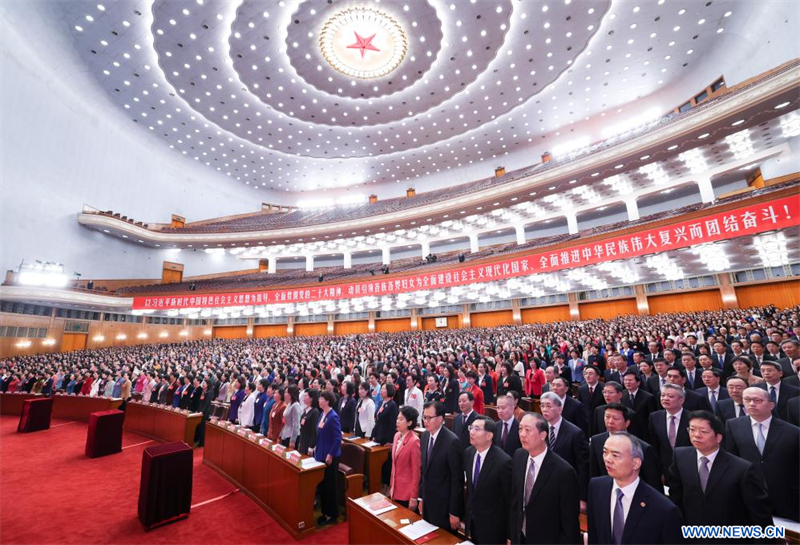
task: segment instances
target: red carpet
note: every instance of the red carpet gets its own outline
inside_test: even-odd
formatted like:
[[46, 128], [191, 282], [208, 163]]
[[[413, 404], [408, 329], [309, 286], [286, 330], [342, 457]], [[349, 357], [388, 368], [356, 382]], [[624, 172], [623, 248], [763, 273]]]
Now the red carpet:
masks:
[[[137, 509], [142, 450], [155, 442], [141, 444], [149, 439], [125, 431], [122, 453], [95, 459], [86, 458], [84, 454], [87, 423], [54, 420], [50, 430], [26, 434], [16, 434], [17, 417], [1, 416], [0, 421], [0, 544], [28, 544], [49, 543], [72, 544], [251, 544], [298, 544], [283, 528], [246, 496], [238, 492], [192, 509], [190, 518], [145, 532], [138, 520]], [[202, 464], [202, 449], [197, 449], [195, 455], [192, 505], [198, 504], [236, 490], [229, 482]], [[347, 542], [347, 523], [340, 523], [316, 533], [300, 543], [337, 544]]]

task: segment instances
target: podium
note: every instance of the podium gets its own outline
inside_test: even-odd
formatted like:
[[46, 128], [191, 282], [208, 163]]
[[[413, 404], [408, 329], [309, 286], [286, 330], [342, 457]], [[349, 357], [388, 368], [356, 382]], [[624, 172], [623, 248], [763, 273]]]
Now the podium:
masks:
[[125, 413], [118, 410], [109, 410], [91, 413], [90, 416], [85, 449], [85, 453], [87, 457], [94, 458], [121, 452], [122, 448], [122, 433]]
[[28, 399], [23, 401], [22, 409], [17, 431], [19, 433], [25, 433], [39, 431], [49, 429], [53, 404], [53, 399], [49, 397], [44, 398]]
[[192, 493], [193, 459], [193, 450], [183, 442], [175, 442], [144, 448], [143, 455], [141, 477], [138, 505], [138, 515], [143, 526], [148, 530], [160, 525], [185, 518], [189, 515]]

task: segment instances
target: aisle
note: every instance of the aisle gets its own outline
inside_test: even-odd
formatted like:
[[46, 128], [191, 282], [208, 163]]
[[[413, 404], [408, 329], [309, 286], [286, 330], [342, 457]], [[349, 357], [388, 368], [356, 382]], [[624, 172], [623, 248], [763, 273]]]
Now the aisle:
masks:
[[[17, 417], [1, 416], [0, 424], [0, 544], [29, 544], [48, 543], [71, 544], [194, 544], [291, 544], [298, 543], [266, 513], [245, 495], [236, 492], [218, 500], [204, 503], [236, 490], [230, 483], [202, 464], [202, 449], [195, 450], [192, 504], [196, 505], [189, 518], [145, 533], [137, 517], [137, 506], [142, 450], [156, 443], [136, 434], [124, 432], [122, 453], [95, 459], [85, 458], [84, 451], [87, 423], [54, 420], [50, 430], [28, 434], [16, 434]], [[347, 539], [347, 524], [343, 523], [319, 532], [300, 543], [345, 543]]]

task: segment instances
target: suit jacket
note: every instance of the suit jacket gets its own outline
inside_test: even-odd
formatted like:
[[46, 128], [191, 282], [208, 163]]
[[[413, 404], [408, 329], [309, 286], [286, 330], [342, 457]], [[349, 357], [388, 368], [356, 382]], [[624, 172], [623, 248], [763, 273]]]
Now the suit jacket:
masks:
[[[778, 402], [776, 406], [773, 410], [774, 415], [783, 420], [788, 420], [788, 403], [790, 399], [800, 396], [800, 390], [799, 388], [788, 385], [782, 383], [779, 388]], [[768, 384], [766, 382], [755, 385], [755, 386], [766, 390], [769, 392]]]
[[724, 361], [720, 362], [719, 355], [713, 352], [710, 355], [712, 362], [713, 366], [721, 369], [725, 377], [731, 376], [735, 372], [732, 365], [733, 359], [732, 353], [727, 353], [723, 356], [723, 360]]
[[660, 396], [661, 384], [661, 377], [657, 373], [653, 373], [646, 381], [647, 386], [647, 390], [655, 396], [657, 400]]
[[[666, 410], [661, 410], [651, 413], [649, 423], [649, 429], [650, 443], [655, 449], [661, 463], [662, 475], [667, 475], [673, 456], [673, 449], [670, 444], [669, 440], [666, 414]], [[685, 447], [691, 445], [688, 433], [688, 412], [684, 409], [681, 414], [680, 420], [676, 424], [676, 447]]]
[[573, 398], [568, 395], [565, 398], [562, 413], [562, 417], [576, 426], [586, 435], [588, 436], [589, 430], [588, 413], [583, 405]]
[[[189, 410], [194, 413], [200, 411], [200, 407], [201, 397], [203, 394], [203, 390], [200, 386], [196, 388], [194, 388], [190, 397]], [[159, 394], [159, 400], [162, 398], [162, 392], [165, 400], [166, 398], [166, 391], [169, 386], [165, 385], [160, 391]]]
[[[685, 411], [692, 412], [698, 410], [703, 410], [713, 412], [707, 396], [704, 396], [697, 392], [686, 388], [684, 388], [685, 397], [683, 407]], [[660, 402], [660, 394], [657, 398], [657, 409], [663, 409]]]
[[491, 376], [488, 373], [481, 378], [479, 377], [477, 384], [483, 393], [484, 397], [484, 402], [487, 404], [494, 404], [495, 402], [494, 386], [493, 381]]
[[373, 429], [372, 437], [374, 441], [382, 445], [388, 444], [392, 442], [396, 431], [396, 422], [399, 410], [396, 403], [391, 399], [384, 402], [378, 410], [376, 417], [375, 427]]
[[449, 515], [461, 517], [463, 513], [463, 489], [464, 481], [463, 458], [463, 449], [456, 434], [449, 430], [446, 426], [442, 426], [437, 436], [430, 458], [428, 458], [428, 445], [431, 437], [428, 431], [423, 432], [420, 444], [421, 454], [421, 472], [419, 488], [419, 494], [424, 503], [423, 508], [423, 518], [430, 523], [443, 528], [449, 528]]
[[800, 464], [800, 428], [773, 417], [770, 423], [763, 454], [759, 452], [753, 436], [752, 419], [748, 417], [729, 420], [726, 422], [725, 445], [728, 452], [752, 463], [764, 477], [769, 493], [769, 499], [774, 515], [800, 522]]
[[634, 400], [631, 401], [630, 393], [626, 390], [623, 394], [622, 403], [633, 410], [634, 414], [631, 418], [631, 423], [628, 431], [644, 441], [649, 442], [649, 416], [655, 409], [655, 397], [649, 392], [644, 390], [640, 387], [637, 391]]
[[457, 436], [461, 445], [464, 450], [470, 446], [469, 433], [468, 427], [474, 422], [478, 415], [476, 411], [473, 410], [470, 414], [468, 419], [465, 421], [463, 413], [459, 413], [454, 420], [454, 426], [453, 430]]
[[320, 414], [319, 420], [317, 426], [317, 441], [314, 452], [314, 459], [324, 463], [329, 453], [334, 459], [340, 457], [341, 453], [342, 434], [339, 416], [334, 409], [330, 409], [326, 415]]
[[535, 468], [536, 478], [527, 505], [524, 500], [529, 452], [520, 449], [514, 454], [513, 463], [511, 497], [510, 540], [515, 545], [523, 542], [521, 534], [523, 518], [526, 524], [524, 544], [582, 544], [579, 516], [580, 512], [580, 503], [578, 479], [575, 471], [571, 466], [552, 451], [547, 451], [540, 468]]
[[[772, 519], [766, 487], [762, 476], [751, 463], [720, 449], [711, 468], [705, 492], [701, 488], [698, 470], [698, 457], [695, 447], [679, 447], [675, 449], [667, 480], [670, 491], [670, 498], [682, 511], [686, 525], [707, 525], [716, 526], [745, 525], [768, 526], [772, 524]], [[735, 539], [730, 542], [741, 542]]]
[[606, 405], [602, 405], [597, 407], [592, 414], [592, 418], [590, 423], [589, 436], [590, 437], [595, 435], [606, 431], [606, 427], [604, 421], [605, 409]]
[[697, 390], [705, 386], [702, 380], [702, 374], [703, 370], [701, 367], [697, 366], [694, 371], [694, 380], [691, 380], [691, 377], [688, 376], [689, 372], [687, 369], [687, 376], [685, 386], [688, 389]]
[[499, 447], [492, 445], [481, 462], [481, 466], [477, 481], [473, 481], [473, 464], [477, 451], [472, 445], [464, 452], [464, 468], [466, 476], [466, 492], [465, 523], [468, 534], [474, 543], [482, 545], [505, 543], [509, 539], [510, 507], [511, 502], [508, 493], [511, 488], [512, 466], [512, 459]]
[[494, 444], [498, 446], [506, 452], [509, 456], [513, 458], [517, 449], [521, 448], [521, 444], [519, 436], [519, 422], [516, 418], [512, 418], [505, 445], [502, 444], [503, 427], [505, 423], [501, 420], [496, 421], [497, 431], [494, 438]]
[[167, 385], [161, 385], [159, 388], [157, 396], [157, 402], [160, 404], [166, 404], [167, 402], [167, 394], [169, 386]]
[[410, 430], [404, 437], [397, 431], [392, 444], [392, 465], [390, 481], [391, 499], [405, 501], [418, 498], [421, 473], [421, 453], [419, 436]]
[[[723, 423], [730, 419], [734, 419], [737, 418], [735, 404], [734, 400], [732, 398], [728, 398], [718, 401], [717, 404], [715, 413], [723, 422]], [[743, 416], [745, 414], [741, 412], [739, 416]]]
[[782, 367], [783, 373], [783, 377], [787, 378], [792, 376], [797, 377], [797, 373], [794, 369], [792, 365], [792, 360], [788, 357], [783, 357], [776, 360]]
[[[681, 528], [684, 521], [679, 509], [672, 502], [650, 486], [642, 479], [637, 486], [632, 499], [630, 509], [624, 525], [621, 540], [622, 544], [672, 544], [683, 542]], [[587, 507], [588, 544], [606, 544], [613, 543], [611, 520], [611, 502], [614, 480], [608, 476], [592, 478], [589, 484], [589, 499]]]
[[302, 414], [300, 422], [300, 433], [298, 441], [297, 449], [301, 454], [308, 455], [308, 449], [316, 447], [317, 435], [317, 426], [319, 419], [321, 413], [319, 409], [313, 407]]
[[[663, 489], [661, 467], [656, 451], [652, 446], [641, 440], [644, 457], [640, 471], [640, 478], [654, 489], [663, 494]], [[595, 435], [590, 439], [589, 448], [590, 452], [589, 457], [589, 476], [590, 480], [595, 477], [608, 475], [603, 459], [603, 446], [610, 435], [609, 431]]]
[[586, 500], [586, 488], [588, 484], [588, 468], [589, 446], [588, 441], [584, 433], [578, 427], [563, 419], [563, 416], [552, 451], [554, 452], [571, 465], [575, 470], [578, 477], [580, 489], [580, 500]]
[[[717, 394], [717, 405], [720, 400], [729, 399], [730, 397], [728, 390], [723, 386], [719, 386]], [[711, 403], [709, 396], [709, 389], [704, 386], [695, 390], [696, 393], [706, 398], [709, 403], [709, 407], [711, 407]], [[715, 408], [712, 406], [711, 411], [715, 413]]]
[[337, 404], [337, 411], [339, 415], [342, 428], [342, 431], [349, 434], [355, 430], [356, 408], [356, 400], [352, 397], [342, 397]]
[[587, 415], [593, 415], [596, 408], [605, 404], [605, 401], [602, 392], [603, 384], [599, 382], [595, 386], [593, 394], [591, 396], [590, 393], [589, 384], [583, 384], [578, 388], [577, 397], [578, 401], [584, 406], [587, 412]]
[[795, 425], [796, 426], [800, 426], [800, 397], [794, 397], [787, 402], [787, 421]]
[[800, 388], [800, 378], [797, 374], [793, 374], [783, 379], [782, 380], [782, 385], [788, 385]]

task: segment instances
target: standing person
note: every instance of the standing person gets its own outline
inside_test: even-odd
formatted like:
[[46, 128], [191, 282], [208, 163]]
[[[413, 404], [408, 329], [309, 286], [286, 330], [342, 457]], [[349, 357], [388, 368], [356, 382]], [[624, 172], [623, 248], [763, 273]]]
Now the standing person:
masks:
[[510, 538], [511, 544], [582, 544], [580, 529], [580, 503], [578, 479], [575, 470], [565, 461], [547, 448], [549, 425], [540, 414], [529, 412], [524, 415], [519, 425], [519, 436], [522, 446], [514, 455], [512, 472]]
[[419, 511], [425, 520], [439, 527], [455, 532], [459, 529], [460, 521], [463, 511], [463, 450], [456, 435], [444, 425], [446, 406], [440, 402], [427, 402], [423, 409], [423, 424], [426, 430], [422, 435], [420, 444], [421, 452], [421, 472], [419, 490]]
[[492, 377], [487, 372], [487, 364], [482, 361], [477, 365], [477, 379], [476, 383], [483, 393], [485, 403], [490, 404], [495, 404], [495, 396], [494, 392], [495, 386]]
[[764, 361], [761, 365], [761, 372], [765, 382], [757, 385], [767, 391], [771, 400], [775, 405], [773, 412], [776, 417], [784, 420], [788, 420], [788, 401], [794, 397], [800, 396], [800, 388], [787, 384], [782, 383], [783, 371], [781, 364], [774, 361]]
[[303, 399], [305, 407], [300, 420], [300, 433], [297, 450], [302, 454], [306, 455], [315, 447], [317, 439], [317, 426], [320, 414], [319, 405], [319, 391], [308, 389]]
[[325, 391], [320, 394], [319, 404], [322, 412], [317, 427], [317, 443], [314, 449], [314, 459], [326, 464], [324, 478], [318, 489], [320, 494], [321, 515], [317, 520], [318, 525], [322, 526], [328, 524], [335, 523], [338, 516], [338, 508], [337, 477], [339, 461], [341, 453], [342, 434], [339, 416], [333, 408], [336, 402], [335, 395], [331, 392]]
[[257, 390], [255, 401], [254, 412], [253, 430], [257, 432], [261, 431], [264, 414], [264, 407], [270, 396], [266, 391], [269, 382], [263, 378], [258, 381], [256, 388]]
[[[418, 416], [422, 413], [424, 402], [422, 391], [417, 387], [417, 378], [413, 375], [409, 375], [406, 379], [406, 389], [404, 393], [404, 406], [409, 406], [415, 409]], [[420, 422], [414, 421], [412, 424], [412, 428], [418, 426]]]
[[383, 400], [378, 410], [375, 424], [372, 435], [372, 440], [381, 445], [391, 444], [396, 430], [396, 424], [398, 408], [393, 399], [395, 392], [395, 386], [389, 382], [381, 386], [380, 392]]
[[400, 408], [397, 420], [397, 432], [393, 440], [391, 452], [392, 460], [389, 496], [397, 503], [416, 512], [418, 504], [421, 469], [421, 455], [419, 438], [413, 430], [419, 416], [415, 408], [407, 405]]
[[445, 406], [447, 414], [453, 414], [458, 412], [457, 406], [460, 389], [455, 369], [452, 365], [449, 364], [443, 367], [443, 379], [441, 382], [441, 387], [445, 397]]
[[562, 417], [561, 399], [553, 392], [549, 392], [542, 395], [540, 406], [541, 412], [549, 426], [548, 435], [548, 448], [558, 455], [567, 462], [575, 469], [578, 479], [580, 489], [581, 509], [585, 511], [586, 492], [588, 481], [588, 466], [589, 446], [588, 441], [583, 432], [576, 426]]
[[[246, 386], [244, 377], [240, 376], [233, 385], [234, 386], [231, 397], [228, 419], [232, 422], [236, 422], [239, 417], [239, 408], [246, 396], [244, 391]], [[181, 395], [180, 387], [176, 394], [175, 398], [179, 400]]]
[[504, 450], [509, 456], [513, 458], [516, 450], [520, 448], [519, 423], [514, 414], [515, 402], [510, 393], [497, 398], [497, 411], [499, 420], [495, 422], [498, 431], [495, 438], [495, 444]]
[[356, 415], [355, 434], [359, 437], [371, 437], [375, 422], [375, 411], [374, 402], [370, 395], [370, 388], [369, 384], [365, 382], [360, 382], [358, 390], [359, 396], [359, 400], [356, 407]]
[[254, 424], [255, 402], [256, 397], [255, 386], [252, 382], [247, 382], [245, 389], [245, 397], [240, 406], [238, 419], [241, 426], [252, 429]]
[[464, 466], [466, 474], [466, 491], [465, 528], [472, 542], [478, 545], [504, 543], [509, 539], [510, 499], [507, 492], [511, 489], [512, 460], [501, 448], [493, 444], [496, 427], [494, 421], [483, 415], [479, 415], [473, 422], [469, 429], [471, 446], [464, 453]]
[[302, 410], [299, 404], [299, 390], [297, 386], [293, 384], [284, 390], [284, 400], [285, 407], [283, 415], [283, 424], [280, 435], [280, 439], [282, 444], [290, 449], [294, 449], [300, 433], [300, 419]]
[[737, 376], [733, 376], [728, 379], [727, 384], [728, 393], [730, 397], [717, 402], [715, 413], [724, 423], [728, 420], [748, 415], [744, 405], [743, 396], [744, 390], [748, 388], [748, 383], [743, 379]]
[[201, 381], [200, 386], [201, 394], [199, 397], [199, 404], [197, 410], [199, 412], [203, 415], [202, 419], [195, 432], [195, 441], [199, 447], [203, 447], [204, 443], [206, 422], [210, 419], [212, 397], [212, 394], [209, 390], [208, 379]]
[[665, 497], [639, 478], [643, 457], [639, 439], [625, 432], [617, 432], [608, 437], [603, 448], [603, 459], [608, 475], [596, 477], [590, 481], [587, 514], [589, 544], [671, 544], [683, 542], [681, 528], [683, 521], [680, 510]]
[[337, 405], [337, 413], [339, 414], [343, 433], [351, 433], [355, 430], [356, 412], [356, 402], [354, 398], [355, 390], [355, 385], [350, 381], [345, 381], [340, 384], [340, 391], [341, 395]]
[[280, 440], [284, 419], [283, 415], [286, 408], [284, 401], [285, 389], [282, 387], [274, 391], [273, 396], [274, 402], [272, 406], [269, 418], [269, 423], [268, 438], [274, 442], [278, 442]]
[[750, 462], [733, 455], [720, 448], [724, 431], [721, 420], [708, 411], [696, 411], [689, 416], [689, 434], [692, 446], [676, 448], [666, 483], [669, 487], [670, 498], [682, 511], [686, 524], [692, 526], [759, 526], [763, 528], [773, 524], [768, 495], [764, 479]]
[[649, 435], [651, 445], [655, 448], [661, 463], [662, 475], [666, 476], [673, 457], [673, 450], [677, 447], [689, 446], [691, 444], [688, 432], [688, 412], [683, 410], [684, 390], [675, 385], [667, 384], [660, 392], [661, 404], [665, 409], [651, 413], [649, 423]]
[[466, 449], [469, 445], [469, 427], [478, 415], [473, 409], [474, 399], [472, 392], [464, 392], [459, 395], [458, 401], [460, 412], [454, 419], [453, 431], [458, 437], [462, 448]]
[[271, 383], [266, 386], [266, 394], [267, 398], [264, 405], [261, 425], [260, 432], [263, 436], [267, 436], [269, 431], [270, 417], [271, 411], [275, 401], [274, 391], [275, 389]]

